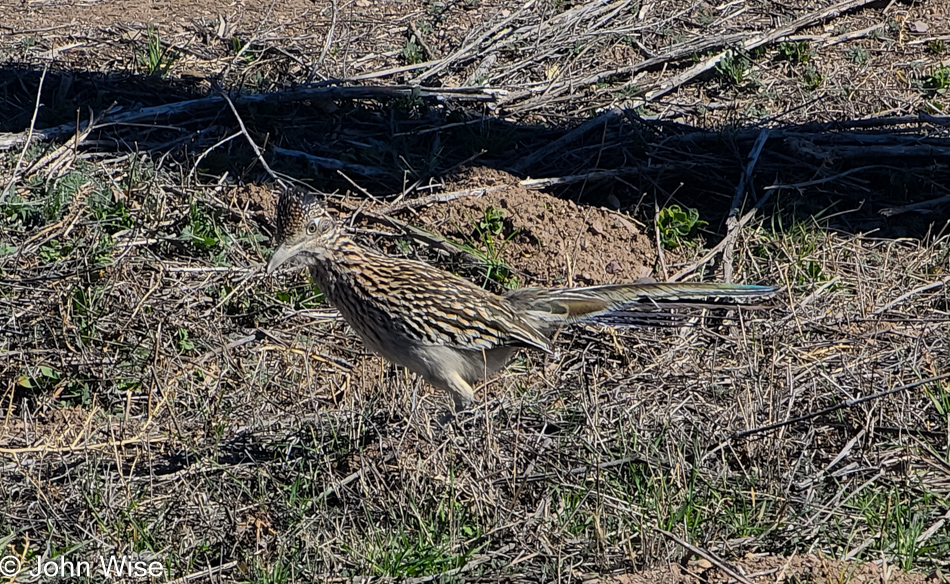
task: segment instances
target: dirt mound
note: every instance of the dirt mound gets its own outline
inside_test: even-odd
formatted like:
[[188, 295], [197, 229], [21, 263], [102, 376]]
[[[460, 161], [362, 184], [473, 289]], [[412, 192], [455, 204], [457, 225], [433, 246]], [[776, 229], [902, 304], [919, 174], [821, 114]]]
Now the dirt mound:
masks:
[[508, 264], [524, 275], [525, 284], [566, 285], [610, 283], [631, 281], [651, 274], [656, 255], [654, 243], [642, 226], [628, 216], [602, 208], [579, 206], [572, 201], [560, 199], [543, 192], [528, 190], [512, 175], [493, 169], [475, 168], [445, 186], [449, 192], [484, 187], [504, 187], [480, 196], [463, 197], [449, 202], [427, 207], [412, 222], [457, 241], [478, 244], [478, 225], [490, 210], [502, 210], [506, 241], [500, 244], [501, 255]]

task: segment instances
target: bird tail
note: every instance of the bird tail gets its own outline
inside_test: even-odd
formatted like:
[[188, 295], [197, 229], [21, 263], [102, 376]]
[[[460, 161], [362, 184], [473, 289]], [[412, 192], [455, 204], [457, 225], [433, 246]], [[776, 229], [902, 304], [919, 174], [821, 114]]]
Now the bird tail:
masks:
[[[573, 288], [525, 288], [507, 292], [504, 297], [539, 329], [580, 322], [596, 322], [622, 326], [680, 324], [684, 317], [682, 309], [734, 306], [744, 299], [765, 298], [778, 292], [776, 287], [717, 283], [657, 283], [653, 282]], [[761, 305], [741, 304], [747, 308], [761, 308]]]

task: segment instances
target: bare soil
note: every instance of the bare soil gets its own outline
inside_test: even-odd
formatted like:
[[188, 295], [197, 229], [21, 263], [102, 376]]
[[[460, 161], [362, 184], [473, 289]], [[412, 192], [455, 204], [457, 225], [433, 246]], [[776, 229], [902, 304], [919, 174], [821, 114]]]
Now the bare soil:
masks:
[[422, 225], [457, 241], [478, 241], [478, 236], [474, 228], [488, 209], [501, 209], [505, 215], [505, 241], [498, 244], [505, 261], [525, 277], [526, 282], [537, 285], [587, 285], [624, 282], [651, 276], [656, 256], [652, 233], [646, 233], [644, 226], [630, 216], [603, 208], [589, 206], [579, 207], [576, 203], [521, 186], [517, 177], [497, 170], [472, 167], [464, 178], [448, 182], [445, 188], [450, 192], [504, 185], [505, 189], [493, 191], [481, 196], [466, 197], [423, 209], [416, 220]]

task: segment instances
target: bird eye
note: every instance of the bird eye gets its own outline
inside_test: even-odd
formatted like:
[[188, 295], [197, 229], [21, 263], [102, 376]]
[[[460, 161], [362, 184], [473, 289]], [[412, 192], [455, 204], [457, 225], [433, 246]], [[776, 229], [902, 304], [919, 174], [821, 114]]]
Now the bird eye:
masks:
[[318, 221], [317, 219], [313, 219], [308, 223], [307, 228], [307, 233], [313, 235], [311, 234], [315, 234], [318, 230]]

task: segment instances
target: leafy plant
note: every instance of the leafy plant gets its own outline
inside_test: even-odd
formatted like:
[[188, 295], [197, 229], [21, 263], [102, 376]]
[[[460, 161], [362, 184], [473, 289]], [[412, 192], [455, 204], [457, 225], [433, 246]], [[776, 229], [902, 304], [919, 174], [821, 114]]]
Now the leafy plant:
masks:
[[189, 337], [189, 331], [185, 328], [179, 328], [176, 334], [176, 340], [178, 347], [180, 353], [187, 353], [195, 348], [195, 344]]
[[716, 72], [726, 81], [734, 85], [740, 85], [746, 80], [751, 67], [751, 60], [741, 52], [727, 51], [716, 66]]
[[846, 55], [849, 60], [854, 63], [858, 64], [862, 64], [868, 61], [870, 57], [869, 52], [865, 49], [861, 47], [851, 47], [846, 51]]
[[662, 244], [669, 249], [674, 249], [689, 242], [695, 235], [698, 228], [709, 223], [699, 219], [699, 211], [694, 208], [683, 209], [679, 205], [673, 204], [660, 210], [656, 219]]
[[928, 97], [933, 97], [945, 94], [950, 88], [950, 67], [941, 67], [936, 69], [932, 69], [930, 75], [922, 81], [921, 86], [924, 94]]
[[806, 66], [802, 76], [803, 81], [807, 89], [814, 90], [821, 86], [824, 81], [824, 75], [812, 63]]
[[411, 35], [403, 49], [400, 51], [400, 55], [406, 64], [411, 65], [420, 63], [424, 61], [424, 54], [420, 43], [418, 43], [415, 35]]
[[513, 288], [517, 286], [517, 279], [513, 276], [511, 268], [502, 260], [502, 250], [505, 244], [521, 230], [516, 230], [506, 237], [503, 235], [505, 214], [503, 210], [488, 206], [474, 227], [481, 244], [485, 251], [483, 255], [488, 267], [488, 276], [508, 288]]
[[810, 44], [806, 41], [799, 41], [795, 42], [789, 41], [780, 43], [778, 50], [780, 59], [788, 61], [795, 64], [806, 63], [810, 61], [814, 53], [811, 49]]

